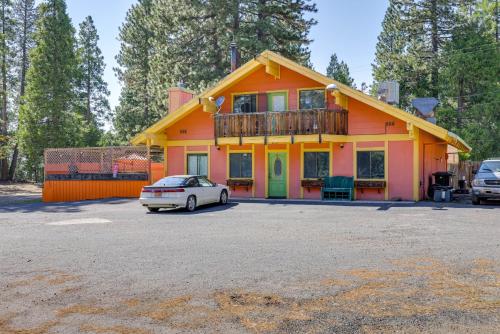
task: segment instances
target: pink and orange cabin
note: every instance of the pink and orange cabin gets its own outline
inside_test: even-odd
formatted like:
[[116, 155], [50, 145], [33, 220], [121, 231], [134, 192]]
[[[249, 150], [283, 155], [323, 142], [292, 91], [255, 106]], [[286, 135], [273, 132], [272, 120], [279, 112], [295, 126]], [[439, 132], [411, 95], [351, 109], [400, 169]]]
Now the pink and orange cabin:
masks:
[[181, 88], [169, 89], [169, 112], [165, 117], [131, 140], [133, 145], [146, 145], [163, 149], [164, 155], [164, 175], [193, 174], [205, 175], [215, 182], [230, 185], [233, 197], [255, 198], [321, 199], [321, 180], [328, 176], [347, 176], [355, 179], [354, 198], [358, 200], [407, 200], [416, 201], [424, 199], [432, 173], [447, 170], [447, 149], [450, 145], [465, 153], [472, 149], [459, 137], [443, 128], [347, 86], [270, 51], [266, 51], [229, 74], [213, 87], [197, 96]]

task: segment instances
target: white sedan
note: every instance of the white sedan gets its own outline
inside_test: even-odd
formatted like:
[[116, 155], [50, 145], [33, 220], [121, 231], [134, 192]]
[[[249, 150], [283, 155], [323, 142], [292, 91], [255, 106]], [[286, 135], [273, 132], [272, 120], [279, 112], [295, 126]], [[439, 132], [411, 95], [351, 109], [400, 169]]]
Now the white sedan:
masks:
[[227, 204], [230, 192], [228, 187], [212, 182], [203, 176], [191, 175], [177, 175], [163, 178], [150, 186], [143, 187], [139, 200], [142, 205], [148, 208], [149, 212], [157, 212], [161, 208], [185, 208], [191, 212], [195, 210], [197, 206], [207, 204], [214, 203]]

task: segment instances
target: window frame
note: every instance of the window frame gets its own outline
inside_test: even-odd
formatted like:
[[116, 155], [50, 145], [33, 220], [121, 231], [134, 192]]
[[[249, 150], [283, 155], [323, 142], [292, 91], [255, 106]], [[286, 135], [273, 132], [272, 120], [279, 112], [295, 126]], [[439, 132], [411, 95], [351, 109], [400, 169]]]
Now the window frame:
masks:
[[[387, 176], [387, 154], [385, 149], [371, 148], [367, 148], [369, 149], [356, 150], [356, 158], [355, 156], [356, 162], [356, 180], [376, 180], [380, 181], [382, 180], [386, 180]], [[369, 160], [370, 158], [370, 164], [369, 169], [370, 177], [360, 177], [359, 174], [359, 170], [360, 166], [358, 157], [360, 153], [369, 153], [370, 155]], [[382, 153], [383, 173], [383, 177], [373, 177], [372, 168], [372, 153]]]
[[[237, 93], [232, 93], [231, 96], [231, 113], [238, 114], [252, 114], [258, 112], [258, 97], [259, 93], [257, 92], [241, 92]], [[235, 112], [235, 99], [242, 96], [255, 96], [255, 111], [253, 112], [251, 111], [247, 113], [239, 112]]]
[[[326, 109], [327, 104], [326, 101], [326, 96], [325, 87], [312, 87], [310, 88], [301, 88], [297, 89], [297, 109], [300, 110], [323, 109]], [[322, 91], [323, 93], [323, 107], [315, 108], [301, 108], [301, 93], [308, 91]]]
[[[302, 153], [302, 178], [306, 180], [311, 180], [320, 179], [324, 177], [327, 177], [331, 175], [331, 152], [328, 148], [328, 150], [314, 149], [310, 149], [308, 150], [304, 150]], [[306, 154], [308, 154], [311, 153], [316, 154], [316, 177], [309, 177], [311, 176], [306, 177]], [[319, 153], [327, 154], [328, 156], [327, 175], [325, 176], [319, 176], [318, 161], [318, 154], [321, 154]]]
[[[207, 152], [193, 152], [187, 151], [186, 154], [186, 164], [185, 168], [187, 176], [188, 175], [190, 175], [189, 170], [189, 156], [195, 155], [193, 156], [206, 156], [207, 164], [207, 169], [206, 167], [207, 175], [196, 174], [194, 175], [205, 176], [207, 179], [209, 176], [210, 171], [209, 167], [210, 163], [209, 153]], [[197, 170], [199, 173], [199, 157], [197, 160]]]
[[[249, 151], [241, 151], [243, 152], [235, 151], [230, 151], [229, 153], [228, 151], [227, 170], [228, 179], [252, 179], [253, 181], [254, 172], [253, 168], [254, 164], [253, 158], [254, 160], [253, 152]], [[242, 171], [242, 159], [240, 159], [239, 174], [240, 176], [233, 176], [231, 173], [231, 159], [232, 155], [239, 155], [244, 156], [242, 155], [246, 154], [250, 156], [250, 176], [241, 176], [243, 174]]]

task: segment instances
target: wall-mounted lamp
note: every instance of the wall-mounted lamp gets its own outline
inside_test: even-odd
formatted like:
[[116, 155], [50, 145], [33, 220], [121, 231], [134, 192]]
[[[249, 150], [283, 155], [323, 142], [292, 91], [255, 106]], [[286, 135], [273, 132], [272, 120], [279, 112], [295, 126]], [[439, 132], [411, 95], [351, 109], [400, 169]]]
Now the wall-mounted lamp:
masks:
[[341, 143], [340, 146], [341, 149], [345, 148], [344, 147], [344, 143]]
[[338, 89], [337, 85], [333, 83], [332, 83], [328, 85], [327, 84], [326, 89], [328, 91], [334, 91]]

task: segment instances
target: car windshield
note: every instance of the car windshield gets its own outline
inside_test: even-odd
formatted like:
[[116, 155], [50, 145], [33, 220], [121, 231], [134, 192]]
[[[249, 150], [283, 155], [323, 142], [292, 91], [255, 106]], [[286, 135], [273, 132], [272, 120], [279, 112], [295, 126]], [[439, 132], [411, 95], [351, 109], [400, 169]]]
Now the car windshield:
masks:
[[153, 184], [153, 186], [176, 187], [183, 186], [185, 183], [186, 178], [184, 177], [167, 177], [160, 180]]
[[500, 161], [490, 161], [486, 162], [483, 162], [479, 171], [480, 172], [500, 172]]

